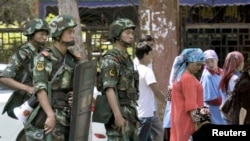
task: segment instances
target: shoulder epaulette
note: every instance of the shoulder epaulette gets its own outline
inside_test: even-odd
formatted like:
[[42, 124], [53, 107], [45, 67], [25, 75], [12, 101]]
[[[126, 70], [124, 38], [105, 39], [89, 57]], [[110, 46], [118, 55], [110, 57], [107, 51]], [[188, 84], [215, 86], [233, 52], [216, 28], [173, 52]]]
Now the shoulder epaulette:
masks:
[[51, 56], [49, 50], [43, 50], [40, 54], [46, 58], [50, 60], [51, 58]]
[[112, 56], [114, 61], [118, 63], [119, 63], [119, 58], [117, 52], [113, 50], [108, 50], [105, 55], [109, 55]]
[[50, 55], [48, 51], [42, 51], [41, 54], [46, 57], [49, 57]]
[[117, 62], [119, 62], [119, 60], [117, 56], [114, 56], [113, 59]]
[[81, 55], [80, 54], [76, 54], [74, 55], [78, 61], [79, 60], [81, 59]]

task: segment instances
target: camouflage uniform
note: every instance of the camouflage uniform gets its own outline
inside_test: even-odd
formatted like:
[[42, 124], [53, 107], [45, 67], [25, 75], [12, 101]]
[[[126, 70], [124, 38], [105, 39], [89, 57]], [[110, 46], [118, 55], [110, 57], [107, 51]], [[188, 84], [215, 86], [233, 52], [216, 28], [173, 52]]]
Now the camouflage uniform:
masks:
[[[139, 76], [137, 71], [135, 71], [131, 57], [128, 53], [121, 50], [115, 47], [107, 52], [103, 57], [101, 65], [101, 70], [103, 90], [110, 87], [114, 89], [116, 93], [122, 116], [126, 119], [125, 135], [126, 136], [122, 136], [121, 132], [115, 124], [115, 120], [113, 115], [107, 124], [105, 124], [106, 132], [109, 141], [120, 141], [124, 139], [124, 137], [129, 141], [137, 141], [137, 127], [136, 127], [138, 120], [136, 108], [137, 103], [135, 102], [138, 98], [138, 82]], [[134, 28], [134, 24], [130, 20], [126, 19], [121, 19], [116, 21], [111, 24], [111, 37], [115, 37], [119, 36], [122, 31], [127, 28]]]
[[33, 68], [34, 62], [33, 62], [35, 54], [36, 56], [38, 52], [36, 49], [32, 44], [28, 43], [23, 45], [12, 55], [12, 60], [10, 64], [8, 64], [6, 68], [1, 75], [2, 76], [12, 78], [19, 82], [21, 82], [23, 78], [23, 76], [27, 76], [25, 80], [24, 79], [24, 84], [28, 84], [31, 85], [32, 83]]
[[[21, 82], [24, 76], [28, 75], [27, 76], [23, 83], [31, 85], [32, 84], [33, 66], [34, 62], [33, 61], [35, 56], [41, 51], [42, 47], [37, 48], [32, 45], [31, 43], [27, 42], [27, 43], [18, 48], [14, 54], [13, 54], [11, 59], [12, 59], [11, 63], [9, 64], [0, 76], [0, 77], [4, 76], [5, 77], [13, 78], [15, 80], [19, 82]], [[49, 28], [47, 24], [44, 20], [39, 19], [36, 19], [32, 20], [27, 24], [23, 33], [23, 35], [27, 36], [28, 38], [37, 31], [40, 30], [44, 30], [48, 32], [49, 34]]]
[[[35, 56], [44, 48], [43, 44], [36, 41], [32, 41], [38, 46], [34, 46], [29, 42], [28, 42], [20, 47], [16, 50], [11, 59], [11, 63], [7, 65], [6, 69], [0, 74], [0, 77], [4, 77], [11, 78], [17, 81], [27, 85], [32, 86], [33, 69], [34, 65], [34, 56]], [[33, 20], [32, 20], [27, 24], [23, 33], [23, 35], [28, 37], [28, 41], [32, 38], [35, 33], [42, 30], [47, 31], [48, 35], [49, 33], [49, 28], [47, 24], [44, 20], [40, 19], [35, 19]], [[26, 93], [27, 92], [22, 91], [18, 91], [16, 90], [8, 100], [4, 108], [3, 113], [7, 111], [11, 111], [13, 107], [15, 107], [19, 106], [31, 96]]]
[[[51, 85], [52, 99], [52, 105], [51, 103], [52, 108], [55, 113], [56, 121], [56, 125], [52, 132], [52, 141], [64, 141], [68, 140], [69, 136], [69, 132], [70, 118], [71, 110], [68, 104], [68, 100], [69, 94], [73, 89], [73, 79], [74, 69], [77, 63], [78, 63], [78, 59], [72, 54], [68, 50], [63, 57], [62, 53], [54, 46], [45, 50], [41, 54], [37, 56], [35, 60], [35, 64], [33, 76], [33, 81], [36, 92], [43, 89], [48, 92], [48, 82], [51, 81], [54, 76], [56, 76], [54, 80]], [[73, 21], [71, 16], [67, 15], [59, 15], [52, 20], [50, 24], [51, 32], [53, 37], [57, 37], [61, 35], [65, 29], [76, 26], [76, 23]], [[27, 141], [41, 141], [45, 140], [44, 132], [43, 128], [35, 127], [32, 123], [27, 126], [26, 135]], [[57, 71], [61, 68], [62, 66], [62, 71]]]

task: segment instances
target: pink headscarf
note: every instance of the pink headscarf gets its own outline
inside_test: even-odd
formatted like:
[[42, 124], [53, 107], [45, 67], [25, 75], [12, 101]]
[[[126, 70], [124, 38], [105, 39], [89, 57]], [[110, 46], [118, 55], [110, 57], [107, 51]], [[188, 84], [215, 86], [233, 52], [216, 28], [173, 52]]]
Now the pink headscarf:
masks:
[[228, 54], [225, 60], [223, 68], [224, 72], [222, 76], [222, 79], [221, 79], [219, 87], [221, 88], [223, 92], [226, 92], [226, 90], [228, 86], [229, 81], [231, 77], [235, 72], [238, 67], [244, 62], [244, 57], [241, 52], [236, 51], [235, 51], [228, 53]]

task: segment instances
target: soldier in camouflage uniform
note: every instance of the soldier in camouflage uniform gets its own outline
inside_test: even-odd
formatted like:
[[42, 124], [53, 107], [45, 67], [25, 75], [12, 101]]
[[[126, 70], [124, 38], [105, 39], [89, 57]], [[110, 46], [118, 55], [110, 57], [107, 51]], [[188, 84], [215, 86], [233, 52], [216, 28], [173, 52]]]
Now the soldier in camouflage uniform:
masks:
[[34, 60], [34, 56], [35, 56], [44, 48], [49, 32], [49, 28], [47, 24], [44, 20], [40, 19], [33, 19], [26, 24], [23, 34], [23, 35], [28, 37], [28, 42], [17, 48], [13, 55], [12, 54], [12, 59], [10, 64], [8, 64], [6, 68], [0, 76], [0, 83], [4, 84], [10, 88], [15, 90], [15, 91], [6, 104], [4, 108], [3, 113], [4, 113], [12, 107], [19, 106], [16, 100], [16, 99], [20, 99], [20, 102], [23, 103], [32, 93], [34, 89], [32, 85], [32, 81]]
[[112, 39], [114, 43], [114, 48], [106, 53], [103, 57], [101, 65], [102, 89], [103, 94], [106, 94], [108, 101], [113, 113], [113, 115], [105, 126], [107, 132], [106, 132], [109, 141], [120, 141], [124, 140], [131, 141], [137, 141], [137, 127], [138, 120], [136, 108], [136, 101], [138, 98], [138, 72], [134, 70], [133, 63], [131, 57], [127, 52], [127, 47], [131, 46], [134, 40], [134, 31], [135, 27], [134, 23], [130, 20], [125, 18], [121, 18], [113, 22], [110, 26], [110, 39]]
[[[17, 49], [14, 54], [13, 54], [11, 63], [9, 64], [3, 72], [0, 77], [0, 82], [9, 87], [15, 90], [20, 90], [25, 92], [28, 94], [32, 94], [33, 90], [33, 87], [29, 85], [24, 85], [28, 83], [30, 84], [32, 83], [33, 67], [34, 61], [34, 56], [38, 54], [44, 47], [49, 33], [49, 28], [47, 24], [44, 20], [40, 19], [35, 19], [33, 20], [32, 20], [27, 24], [23, 33], [24, 36], [27, 36], [28, 40], [28, 42]], [[23, 76], [27, 76], [23, 83], [21, 83], [22, 79], [24, 79]]]
[[[70, 15], [59, 15], [52, 19], [52, 20], [49, 24], [50, 29], [53, 40], [53, 46], [45, 50], [35, 58], [35, 64], [33, 76], [33, 82], [35, 89], [35, 93], [42, 108], [46, 114], [46, 118], [45, 122], [42, 127], [38, 127], [32, 124], [26, 126], [30, 127], [26, 131], [26, 137], [28, 141], [44, 141], [48, 136], [52, 136], [52, 141], [65, 141], [69, 139], [69, 130], [71, 109], [70, 109], [72, 102], [72, 90], [74, 69], [78, 62], [79, 58], [69, 52], [68, 47], [74, 45], [74, 28], [76, 25], [76, 23]], [[51, 88], [50, 90], [49, 84], [52, 80]], [[49, 99], [50, 92], [51, 91], [51, 99]], [[51, 105], [49, 100], [51, 100]]]

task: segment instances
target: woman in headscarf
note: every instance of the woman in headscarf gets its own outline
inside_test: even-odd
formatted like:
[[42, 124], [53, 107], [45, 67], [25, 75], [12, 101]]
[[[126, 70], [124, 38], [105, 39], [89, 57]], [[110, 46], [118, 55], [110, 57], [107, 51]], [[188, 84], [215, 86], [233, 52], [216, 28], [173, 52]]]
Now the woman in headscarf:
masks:
[[244, 57], [241, 53], [237, 51], [233, 51], [233, 52], [228, 53], [224, 63], [223, 69], [224, 73], [223, 72], [222, 78], [219, 85], [223, 92], [229, 92], [233, 91], [236, 81], [239, 77], [240, 75], [240, 71], [243, 69], [244, 65]]
[[[225, 60], [223, 67], [223, 74], [220, 82], [219, 87], [223, 92], [227, 94], [227, 95], [233, 91], [236, 83], [241, 74], [240, 71], [243, 69], [244, 65], [244, 57], [241, 53], [237, 51], [233, 51], [233, 52], [228, 53]], [[238, 124], [238, 121], [228, 121], [228, 124]], [[223, 104], [227, 98], [223, 98], [222, 101]]]
[[196, 124], [199, 119], [197, 117], [197, 113], [200, 113], [200, 115], [205, 115], [209, 113], [209, 109], [203, 108], [203, 89], [201, 84], [194, 74], [200, 70], [203, 65], [204, 59], [204, 55], [202, 50], [198, 48], [188, 48], [183, 50], [181, 54], [177, 56], [174, 62], [171, 74], [172, 74], [170, 80], [173, 84], [171, 101], [171, 130], [170, 141], [188, 141], [192, 133], [196, 132]]
[[170, 141], [170, 137], [171, 121], [171, 99], [173, 83], [174, 80], [173, 79], [174, 73], [173, 75], [175, 68], [174, 70], [174, 65], [177, 63], [178, 59], [178, 57], [176, 57], [172, 66], [172, 67], [169, 80], [169, 86], [167, 88], [166, 101], [167, 101], [166, 105], [165, 110], [163, 121], [164, 135], [164, 140], [162, 141]]
[[225, 97], [225, 93], [222, 92], [219, 88], [219, 84], [223, 71], [222, 69], [218, 67], [218, 57], [215, 51], [213, 50], [207, 50], [204, 52], [205, 58], [205, 67], [203, 71], [202, 76], [200, 81], [203, 87], [204, 101], [206, 106], [208, 106], [211, 114], [210, 116], [212, 125], [213, 124], [225, 124], [227, 123], [225, 119], [222, 116], [220, 109], [219, 109], [222, 102], [222, 97]]

